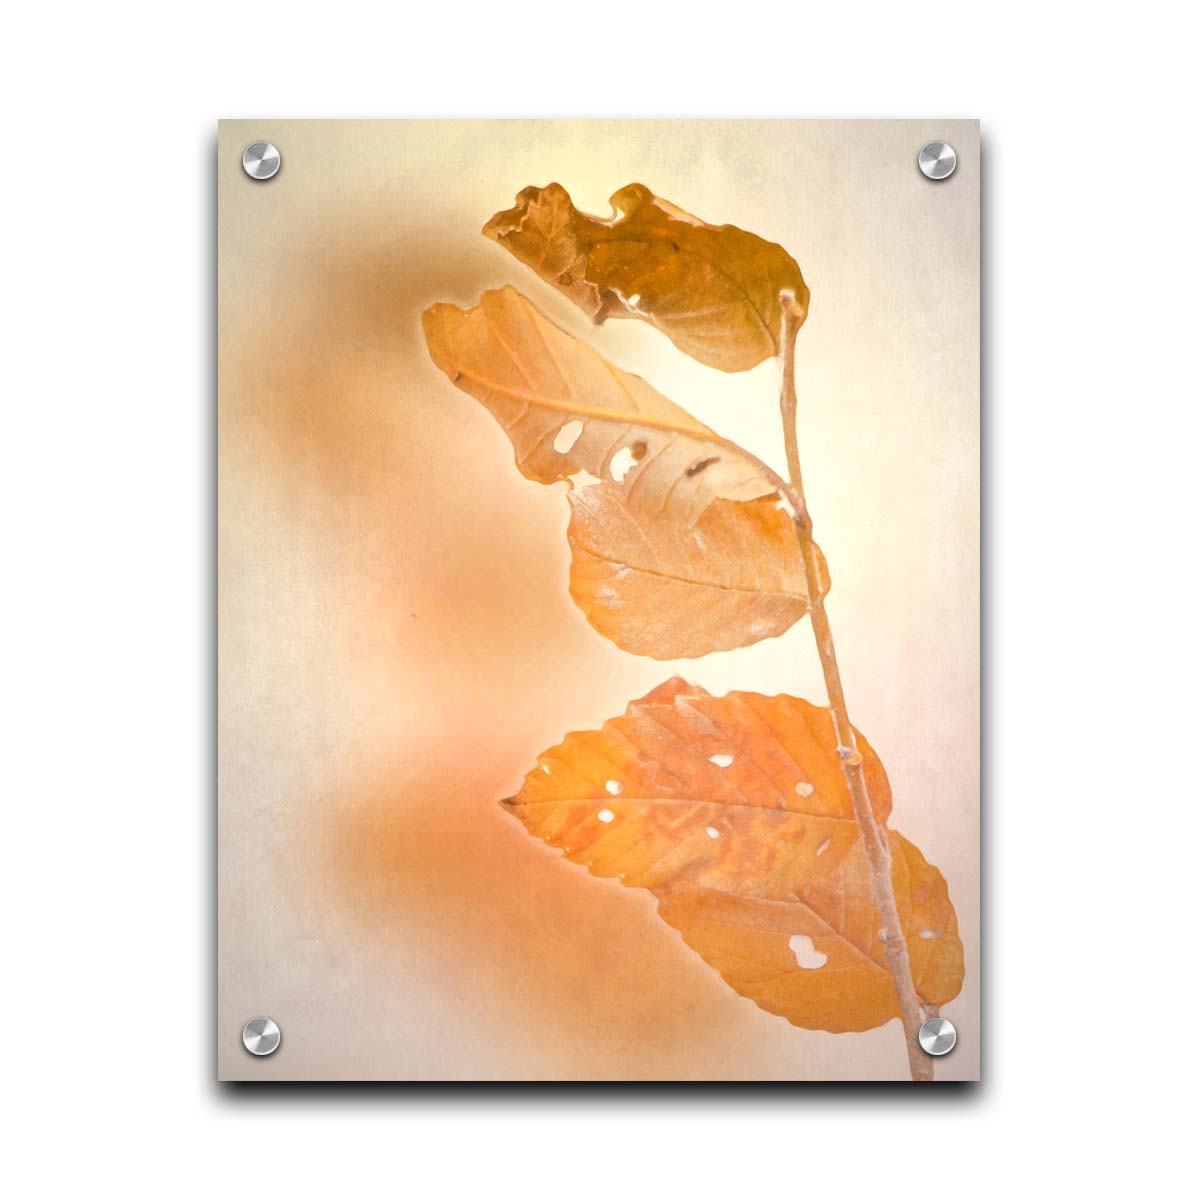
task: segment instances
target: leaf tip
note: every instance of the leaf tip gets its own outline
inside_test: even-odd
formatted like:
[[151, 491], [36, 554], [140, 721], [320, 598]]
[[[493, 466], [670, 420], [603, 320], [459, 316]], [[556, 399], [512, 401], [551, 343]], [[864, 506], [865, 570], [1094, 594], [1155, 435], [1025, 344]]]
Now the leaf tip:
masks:
[[556, 182], [552, 182], [543, 187], [529, 185], [516, 194], [514, 207], [496, 213], [486, 222], [481, 231], [483, 236], [502, 244], [512, 233], [521, 231], [532, 213], [543, 205], [557, 205], [564, 201], [569, 205], [570, 201], [566, 189]]
[[692, 684], [680, 675], [675, 675], [657, 686], [638, 700], [631, 702], [630, 708], [651, 704], [673, 704], [678, 697], [693, 697], [709, 695], [706, 691], [698, 685]]

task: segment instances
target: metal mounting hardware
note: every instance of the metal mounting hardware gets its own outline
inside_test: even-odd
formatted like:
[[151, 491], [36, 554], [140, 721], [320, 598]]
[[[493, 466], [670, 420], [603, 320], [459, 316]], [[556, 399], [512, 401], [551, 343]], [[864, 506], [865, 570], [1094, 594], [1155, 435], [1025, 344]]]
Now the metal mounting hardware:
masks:
[[950, 177], [956, 169], [957, 161], [956, 153], [950, 145], [941, 141], [933, 141], [924, 145], [919, 152], [918, 161], [919, 169], [930, 180], [941, 181]]
[[281, 166], [281, 155], [276, 146], [268, 142], [255, 142], [245, 149], [242, 156], [242, 165], [247, 175], [257, 181], [268, 181], [277, 174]]
[[256, 1056], [266, 1056], [275, 1052], [281, 1041], [281, 1029], [274, 1020], [264, 1017], [257, 1017], [247, 1022], [242, 1031], [242, 1041], [247, 1051]]

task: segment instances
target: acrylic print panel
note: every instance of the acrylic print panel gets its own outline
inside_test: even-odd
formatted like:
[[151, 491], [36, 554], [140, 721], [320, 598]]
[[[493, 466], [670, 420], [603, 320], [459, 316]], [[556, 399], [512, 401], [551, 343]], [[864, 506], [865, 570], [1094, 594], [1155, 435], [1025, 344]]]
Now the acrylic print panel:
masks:
[[[219, 136], [219, 1076], [240, 1080], [972, 1080], [979, 1071], [979, 136], [976, 122], [278, 121], [223, 121]], [[957, 1046], [935, 1061], [914, 1042], [916, 1027], [937, 1012], [956, 1026]], [[955, 147], [957, 170], [935, 183], [917, 169], [919, 148], [937, 138]], [[252, 1017], [271, 1017], [283, 1035], [273, 1055], [249, 1054], [241, 1032]], [[243, 150], [261, 140], [279, 148], [281, 169], [261, 182], [242, 169]]]

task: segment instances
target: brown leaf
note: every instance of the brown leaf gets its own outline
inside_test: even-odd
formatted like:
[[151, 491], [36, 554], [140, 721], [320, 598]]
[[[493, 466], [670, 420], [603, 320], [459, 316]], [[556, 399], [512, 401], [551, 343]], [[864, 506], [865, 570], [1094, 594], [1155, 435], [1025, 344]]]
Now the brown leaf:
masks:
[[[503, 802], [533, 833], [594, 873], [652, 891], [659, 900], [659, 914], [739, 993], [799, 1026], [836, 1032], [866, 1030], [900, 1014], [885, 958], [866, 857], [844, 778], [830, 712], [799, 699], [736, 692], [720, 698], [673, 678], [596, 731], [570, 733], [560, 745], [542, 754], [517, 796]], [[911, 843], [891, 831], [892, 877], [918, 995], [924, 1004], [943, 1005], [960, 991], [963, 973], [962, 948], [944, 880]], [[891, 797], [885, 771], [861, 734], [858, 741], [874, 812], [882, 823], [890, 813]]]
[[[809, 598], [792, 518], [771, 498], [740, 502], [716, 499], [691, 528], [665, 517], [655, 518], [626, 504], [618, 488], [606, 482], [571, 494], [568, 538], [572, 551], [570, 594], [595, 629], [626, 651], [663, 660], [695, 657], [748, 645], [783, 633], [807, 612]], [[822, 556], [823, 596], [830, 589]]]
[[611, 197], [614, 217], [608, 221], [576, 210], [563, 186], [553, 183], [543, 188], [529, 187], [518, 194], [516, 207], [496, 214], [482, 230], [578, 305], [597, 324], [611, 317], [634, 317], [655, 325], [680, 349], [705, 364], [729, 372], [746, 370], [779, 353], [782, 325], [781, 292], [792, 296], [801, 324], [808, 312], [809, 292], [797, 264], [780, 246], [731, 225], [711, 226], [659, 198], [642, 184], [629, 184]]
[[449, 304], [436, 304], [423, 314], [424, 333], [432, 360], [461, 388], [477, 398], [493, 413], [515, 447], [517, 466], [526, 477], [547, 484], [581, 473], [612, 479], [627, 506], [691, 525], [714, 498], [749, 500], [787, 489], [782, 480], [757, 458], [718, 435], [636, 376], [619, 370], [589, 346], [556, 327], [526, 298], [510, 287], [485, 293], [476, 307], [465, 311]]

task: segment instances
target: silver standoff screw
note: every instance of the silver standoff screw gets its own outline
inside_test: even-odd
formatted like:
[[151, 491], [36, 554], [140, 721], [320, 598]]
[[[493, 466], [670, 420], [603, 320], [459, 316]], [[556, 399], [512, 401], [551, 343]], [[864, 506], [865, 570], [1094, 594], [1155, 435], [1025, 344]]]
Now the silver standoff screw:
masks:
[[934, 1017], [925, 1021], [920, 1028], [918, 1038], [921, 1047], [928, 1054], [935, 1057], [947, 1054], [954, 1048], [957, 1038], [956, 1029], [950, 1021], [942, 1017]]
[[941, 141], [932, 141], [922, 147], [918, 156], [919, 169], [930, 180], [941, 181], [950, 177], [956, 169], [957, 161], [956, 153], [950, 145]]
[[281, 1029], [274, 1020], [264, 1017], [256, 1017], [247, 1022], [243, 1028], [242, 1041], [247, 1051], [256, 1056], [267, 1056], [275, 1052], [281, 1041]]
[[267, 181], [277, 174], [281, 166], [281, 155], [276, 146], [268, 142], [255, 142], [245, 149], [242, 156], [242, 165], [247, 175], [257, 181]]

